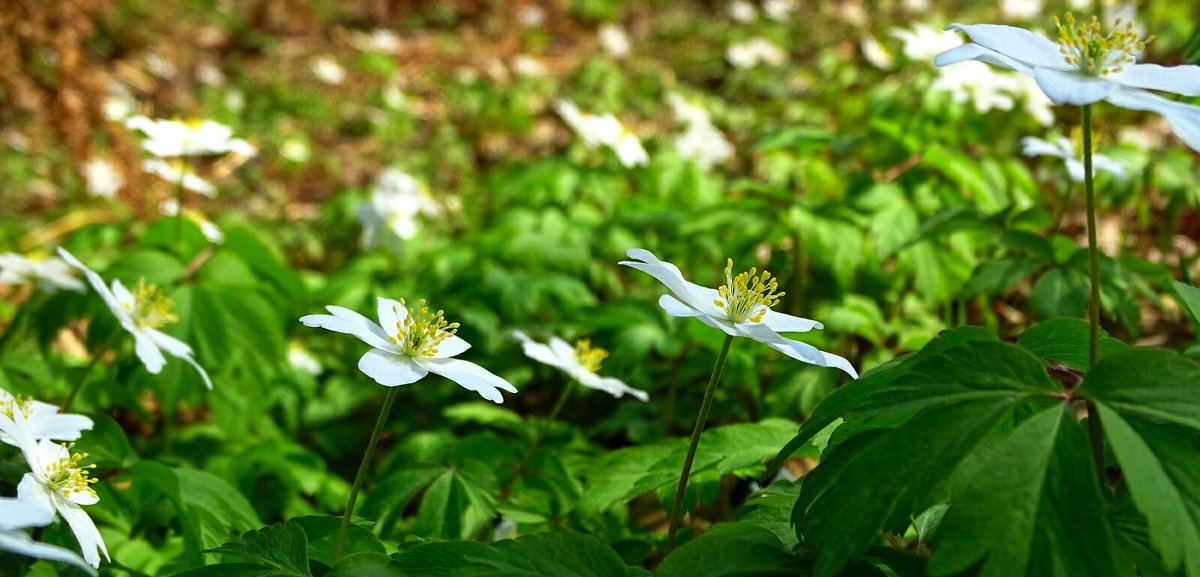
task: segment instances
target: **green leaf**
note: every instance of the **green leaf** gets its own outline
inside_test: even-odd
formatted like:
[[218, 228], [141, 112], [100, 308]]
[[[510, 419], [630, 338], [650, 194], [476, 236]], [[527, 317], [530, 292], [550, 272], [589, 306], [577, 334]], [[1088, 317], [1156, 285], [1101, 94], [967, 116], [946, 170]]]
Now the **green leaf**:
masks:
[[1162, 349], [1134, 348], [1104, 358], [1093, 368], [1079, 388], [1080, 396], [1107, 406], [1123, 416], [1135, 415], [1142, 419], [1167, 421], [1194, 429], [1200, 428], [1200, 366], [1176, 353]]
[[471, 541], [452, 541], [420, 545], [396, 554], [393, 558], [397, 566], [410, 574], [424, 577], [479, 576], [568, 577], [628, 577], [629, 570], [617, 553], [594, 537], [566, 531], [521, 537], [488, 545]]
[[356, 553], [344, 557], [332, 567], [330, 571], [323, 577], [405, 577], [409, 574], [393, 564], [387, 555], [379, 553]]
[[237, 542], [227, 543], [211, 551], [242, 557], [276, 569], [285, 575], [309, 576], [309, 564], [307, 552], [307, 539], [302, 527], [293, 523], [285, 523], [273, 525], [245, 533]]
[[1172, 285], [1175, 291], [1182, 303], [1189, 312], [1192, 320], [1200, 333], [1200, 287], [1191, 286], [1177, 281], [1173, 281]]
[[1081, 317], [1086, 309], [1089, 287], [1088, 278], [1083, 274], [1068, 268], [1056, 268], [1049, 271], [1037, 280], [1030, 295], [1030, 307], [1040, 318], [1069, 317]]
[[413, 531], [420, 536], [447, 539], [461, 538], [461, 513], [464, 506], [462, 496], [454, 483], [455, 471], [445, 471], [431, 483], [423, 495]]
[[377, 520], [379, 534], [386, 536], [391, 536], [403, 518], [403, 514], [409, 503], [417, 493], [434, 479], [445, 472], [445, 467], [420, 467], [400, 471], [383, 479], [371, 488], [365, 495], [360, 513], [365, 517]]
[[290, 577], [291, 573], [280, 573], [276, 569], [262, 565], [250, 563], [224, 563], [204, 566], [174, 574], [174, 577]]
[[1000, 293], [1041, 269], [1045, 263], [1037, 259], [1018, 257], [989, 260], [980, 263], [975, 269], [970, 279], [963, 287], [960, 293], [963, 298], [969, 298], [980, 295], [991, 295]]
[[654, 573], [655, 577], [788, 577], [810, 575], [806, 563], [785, 549], [775, 534], [770, 530], [747, 523], [723, 523], [713, 527], [702, 536], [681, 546], [665, 559]]
[[[1038, 323], [1024, 332], [1018, 339], [1017, 344], [1044, 359], [1063, 362], [1077, 369], [1086, 371], [1090, 364], [1089, 341], [1090, 324], [1083, 319], [1059, 318]], [[1125, 344], [1108, 336], [1102, 329], [1099, 338], [1099, 354], [1101, 358], [1110, 354], [1127, 349]]]

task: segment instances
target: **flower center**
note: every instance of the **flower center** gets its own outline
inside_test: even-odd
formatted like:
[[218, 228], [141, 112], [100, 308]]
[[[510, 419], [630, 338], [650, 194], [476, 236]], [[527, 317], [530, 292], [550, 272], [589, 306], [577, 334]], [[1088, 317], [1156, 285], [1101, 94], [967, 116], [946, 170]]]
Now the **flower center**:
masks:
[[760, 322], [768, 309], [778, 303], [779, 298], [785, 294], [777, 292], [779, 282], [765, 269], [760, 275], [755, 267], [734, 277], [732, 273], [733, 260], [728, 258], [725, 273], [727, 283], [718, 288], [720, 298], [714, 300], [714, 304], [722, 308], [733, 322]]
[[18, 412], [27, 419], [32, 415], [32, 398], [17, 396], [13, 396], [10, 398], [0, 398], [0, 413], [6, 416], [10, 419], [15, 420]]
[[[80, 465], [80, 461], [87, 457], [87, 453], [80, 453], [72, 454], [68, 453], [68, 455], [44, 467], [47, 479], [46, 485], [50, 490], [58, 493], [67, 499], [74, 493], [84, 492], [94, 497], [96, 492], [89, 485], [99, 482], [97, 478], [89, 478], [88, 474], [90, 469], [95, 469], [95, 464]], [[69, 450], [74, 447], [74, 443], [63, 446]]]
[[1091, 76], [1104, 76], [1119, 72], [1127, 65], [1135, 63], [1135, 55], [1144, 49], [1148, 43], [1155, 39], [1152, 35], [1143, 41], [1134, 30], [1133, 22], [1124, 22], [1120, 19], [1114, 21], [1112, 29], [1106, 33], [1099, 21], [1094, 15], [1088, 23], [1078, 23], [1073, 14], [1068, 12], [1062, 20], [1054, 16], [1054, 22], [1059, 34], [1060, 53], [1068, 64], [1077, 68], [1081, 73]]
[[132, 306], [126, 305], [126, 309], [130, 312], [134, 323], [141, 327], [156, 329], [166, 324], [177, 321], [178, 317], [171, 311], [175, 304], [161, 292], [156, 285], [146, 283], [144, 279], [139, 279], [138, 285], [133, 294], [134, 301]]
[[595, 374], [599, 369], [603, 360], [608, 356], [607, 350], [597, 347], [591, 347], [589, 339], [583, 339], [576, 341], [573, 351], [576, 361], [588, 371]]
[[[415, 308], [405, 307], [408, 313], [404, 320], [397, 322], [397, 337], [389, 337], [390, 341], [400, 346], [403, 353], [410, 356], [434, 357], [438, 351], [437, 346], [447, 338], [455, 334], [459, 325], [458, 323], [448, 323], [444, 318], [442, 309], [432, 313], [425, 304], [425, 300], [421, 299]], [[405, 301], [400, 299], [401, 306], [405, 306]]]

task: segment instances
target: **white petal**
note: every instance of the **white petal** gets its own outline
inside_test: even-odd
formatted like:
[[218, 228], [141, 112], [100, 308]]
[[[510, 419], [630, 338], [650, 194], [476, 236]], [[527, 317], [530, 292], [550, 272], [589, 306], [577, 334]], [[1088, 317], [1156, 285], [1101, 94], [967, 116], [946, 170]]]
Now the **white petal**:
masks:
[[454, 359], [424, 359], [419, 361], [422, 367], [453, 381], [465, 388], [479, 393], [482, 397], [498, 404], [504, 402], [499, 390], [515, 393], [518, 392], [509, 382], [502, 378], [473, 363]]
[[1193, 150], [1200, 151], [1200, 107], [1174, 102], [1145, 91], [1127, 88], [1120, 88], [1110, 93], [1106, 100], [1114, 105], [1135, 110], [1155, 112], [1161, 114], [1166, 118], [1174, 133], [1182, 139]]
[[31, 422], [33, 435], [38, 438], [52, 439], [58, 441], [75, 441], [81, 436], [81, 431], [93, 429], [93, 421], [84, 415], [72, 414], [56, 414], [46, 416]]
[[450, 335], [443, 340], [437, 347], [437, 352], [434, 358], [447, 358], [456, 356], [469, 349], [471, 346], [467, 341], [455, 335]]
[[630, 387], [620, 380], [612, 377], [600, 377], [591, 373], [587, 373], [591, 376], [587, 380], [579, 379], [580, 383], [589, 388], [603, 391], [610, 394], [616, 398], [620, 398], [626, 394], [628, 394], [643, 401], [648, 401], [648, 394], [644, 391]]
[[99, 567], [100, 557], [97, 551], [102, 552], [105, 558], [110, 559], [102, 538], [94, 523], [87, 514], [77, 505], [73, 503], [66, 503], [58, 509], [60, 514], [68, 524], [79, 542], [84, 559], [94, 567]]
[[711, 302], [704, 302], [703, 295], [694, 294], [693, 287], [700, 286], [687, 282], [677, 267], [669, 262], [661, 261], [649, 251], [642, 249], [629, 249], [626, 254], [629, 258], [639, 260], [644, 262], [628, 261], [620, 261], [619, 264], [640, 270], [649, 274], [661, 282], [681, 301], [691, 307], [703, 312], [714, 308]]
[[977, 44], [971, 43], [944, 51], [934, 58], [934, 64], [939, 67], [943, 67], [962, 62], [972, 60], [994, 65], [1030, 76], [1034, 76], [1034, 68], [1027, 64], [1013, 59], [1000, 53]]
[[572, 366], [582, 368], [577, 361], [574, 349], [571, 345], [562, 339], [556, 336], [551, 338], [548, 344], [549, 348], [559, 360], [558, 366], [566, 368]]
[[407, 318], [408, 310], [401, 303], [395, 300], [379, 297], [377, 300], [377, 316], [380, 326], [388, 337], [396, 337], [399, 331], [398, 325]]
[[23, 533], [17, 532], [0, 532], [0, 549], [26, 556], [71, 564], [84, 570], [91, 575], [96, 575], [95, 569], [76, 553], [61, 547], [35, 541]]
[[[33, 472], [25, 474], [17, 487], [18, 495], [18, 499], [23, 502], [29, 503], [41, 509], [48, 509], [52, 511], [56, 511], [53, 501], [44, 484], [38, 480]], [[40, 469], [44, 466], [39, 463], [36, 466]], [[31, 467], [36, 465], [32, 462], [30, 462]]]
[[743, 335], [763, 343], [780, 352], [792, 358], [814, 365], [841, 369], [857, 380], [858, 374], [851, 364], [845, 359], [833, 354], [824, 352], [809, 344], [784, 338], [773, 331], [762, 323], [740, 323], [735, 326]]
[[823, 329], [823, 324], [817, 321], [807, 319], [773, 311], [768, 309], [764, 315], [761, 322], [776, 332], [807, 332], [813, 329]]
[[1065, 71], [1073, 69], [1063, 58], [1058, 44], [1042, 36], [1022, 28], [1003, 25], [985, 24], [967, 25], [954, 23], [947, 26], [946, 30], [954, 30], [965, 33], [973, 42], [1007, 57], [1038, 67]]
[[1072, 71], [1067, 72], [1045, 68], [1036, 68], [1034, 76], [1038, 85], [1050, 100], [1056, 104], [1084, 105], [1093, 103], [1104, 99], [1117, 85], [1107, 79], [1085, 76]]
[[93, 288], [101, 297], [114, 313], [121, 308], [119, 304], [111, 291], [100, 276], [84, 265], [70, 253], [61, 247], [58, 247], [57, 251], [60, 257], [64, 259], [67, 263], [83, 273]]
[[157, 344], [153, 340], [145, 331], [135, 329], [130, 332], [135, 338], [135, 351], [138, 357], [144, 364], [149, 372], [153, 374], [159, 374], [165, 364], [165, 359]]
[[39, 527], [47, 525], [54, 520], [55, 514], [53, 508], [47, 507], [45, 503], [37, 503], [14, 498], [0, 498], [0, 531], [4, 531], [32, 527]]
[[1070, 158], [1075, 155], [1067, 155], [1060, 146], [1035, 137], [1024, 137], [1022, 140], [1022, 154], [1029, 157], [1036, 156], [1053, 156], [1059, 158]]
[[738, 336], [742, 336], [739, 332], [734, 329], [733, 323], [725, 319], [714, 318], [714, 317], [707, 315], [699, 315], [694, 318], [709, 326], [720, 330], [729, 335]]
[[124, 286], [119, 279], [113, 279], [112, 284], [112, 293], [117, 303], [124, 307], [132, 307], [135, 303], [135, 299], [131, 292]]
[[533, 341], [530, 337], [519, 331], [514, 331], [513, 336], [519, 340], [522, 344], [524, 354], [528, 357], [544, 364], [557, 368], [563, 368], [562, 361], [556, 353], [547, 345]]
[[303, 324], [310, 327], [323, 328], [333, 331], [354, 336], [372, 347], [389, 351], [399, 351], [398, 347], [387, 340], [388, 336], [383, 329], [365, 317], [351, 310], [336, 306], [325, 307], [333, 315], [307, 315], [298, 320]]
[[1187, 96], [1200, 96], [1200, 66], [1194, 65], [1185, 65], [1166, 67], [1155, 64], [1135, 64], [1110, 77], [1120, 84], [1131, 87], [1164, 91]]
[[183, 360], [196, 369], [208, 389], [212, 390], [212, 383], [206, 371], [194, 360], [192, 350], [187, 344], [171, 336], [154, 329], [149, 329], [147, 332], [157, 346], [174, 356]]
[[659, 302], [660, 307], [671, 316], [680, 317], [695, 317], [703, 315], [698, 311], [688, 306], [669, 294], [665, 294], [660, 297]]
[[1068, 158], [1065, 162], [1070, 179], [1074, 182], [1083, 182], [1085, 179], [1085, 172], [1083, 162], [1074, 158]]
[[409, 357], [405, 355], [399, 355], [376, 349], [372, 349], [362, 356], [358, 364], [359, 369], [378, 383], [385, 386], [397, 386], [410, 384], [419, 380], [429, 373], [426, 369], [418, 365]]
[[1122, 179], [1126, 178], [1126, 170], [1124, 165], [1113, 158], [1104, 155], [1096, 154], [1093, 157], [1093, 168], [1097, 171], [1107, 171]]

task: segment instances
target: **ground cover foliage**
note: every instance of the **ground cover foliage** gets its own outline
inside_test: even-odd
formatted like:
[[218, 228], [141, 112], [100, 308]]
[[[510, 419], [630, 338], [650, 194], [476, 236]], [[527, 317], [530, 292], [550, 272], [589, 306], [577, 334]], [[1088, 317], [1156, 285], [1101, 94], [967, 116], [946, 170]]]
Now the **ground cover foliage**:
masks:
[[[815, 2], [809, 1], [245, 2], [108, 0], [93, 3], [29, 2], [0, 5], [0, 487], [0, 575], [249, 577], [426, 576], [1200, 576], [1200, 218], [1200, 108], [1200, 28], [1187, 2]], [[1078, 48], [1079, 69], [1038, 58], [1036, 41], [993, 40], [979, 23], [1011, 24]], [[1123, 55], [1179, 69], [1122, 77]], [[1092, 13], [1108, 35], [1088, 37]]]

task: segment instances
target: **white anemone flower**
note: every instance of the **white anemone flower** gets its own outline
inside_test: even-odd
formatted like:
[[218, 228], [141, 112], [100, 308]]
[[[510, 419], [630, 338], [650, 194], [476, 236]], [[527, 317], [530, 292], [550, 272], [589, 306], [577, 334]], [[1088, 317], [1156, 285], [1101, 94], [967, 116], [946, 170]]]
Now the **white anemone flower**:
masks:
[[[1077, 154], [1070, 140], [1064, 137], [1060, 137], [1053, 142], [1046, 141], [1035, 137], [1026, 137], [1022, 139], [1023, 147], [1022, 151], [1025, 156], [1050, 156], [1059, 158], [1065, 161], [1070, 178], [1077, 183], [1085, 180], [1084, 164], [1081, 156]], [[1106, 171], [1121, 179], [1126, 179], [1126, 171], [1124, 166], [1113, 158], [1100, 154], [1093, 154], [1093, 171]]]
[[[184, 217], [193, 222], [197, 226], [208, 241], [215, 244], [219, 244], [223, 243], [225, 237], [223, 231], [216, 224], [209, 220], [200, 211], [185, 208], [183, 212]], [[160, 205], [160, 213], [166, 216], [177, 216], [179, 212], [179, 202], [175, 199], [165, 199]]]
[[911, 61], [932, 61], [939, 53], [963, 44], [961, 38], [955, 33], [948, 31], [939, 31], [930, 26], [921, 23], [917, 23], [908, 29], [894, 28], [890, 31], [890, 35], [902, 41], [902, 53]]
[[81, 281], [70, 274], [70, 268], [66, 262], [56, 257], [42, 258], [35, 256], [25, 256], [13, 253], [0, 254], [0, 285], [32, 283], [41, 291], [50, 294], [62, 289], [82, 293], [86, 288]]
[[232, 128], [211, 120], [192, 120], [186, 121], [154, 119], [139, 115], [128, 119], [125, 124], [127, 128], [140, 131], [146, 136], [142, 144], [144, 150], [160, 158], [217, 155], [232, 152], [246, 156], [254, 156], [258, 151], [245, 140], [233, 138]]
[[726, 52], [726, 60], [736, 68], [743, 69], [751, 68], [761, 63], [770, 66], [778, 66], [784, 63], [786, 59], [786, 53], [778, 46], [769, 40], [761, 37], [756, 37], [743, 42], [729, 46]]
[[555, 105], [556, 110], [566, 123], [570, 126], [587, 148], [592, 149], [602, 145], [611, 149], [617, 156], [622, 165], [628, 168], [647, 165], [650, 160], [639, 138], [630, 131], [610, 113], [599, 115], [582, 112], [569, 100], [559, 100]]
[[535, 341], [520, 331], [514, 331], [512, 335], [522, 343], [524, 354], [530, 358], [561, 370], [585, 387], [605, 392], [617, 398], [627, 394], [646, 402], [649, 398], [646, 392], [629, 386], [619, 379], [599, 376], [597, 372], [603, 359], [607, 357], [607, 351], [598, 347], [592, 347], [589, 340], [578, 340], [574, 346], [557, 337], [551, 337], [550, 341], [544, 344]]
[[354, 336], [373, 348], [360, 358], [358, 369], [378, 383], [390, 387], [412, 384], [430, 373], [438, 374], [498, 404], [504, 402], [500, 390], [512, 393], [518, 392], [508, 381], [473, 363], [453, 358], [470, 348], [470, 344], [455, 335], [459, 324], [445, 321], [442, 310], [431, 312], [422, 299], [415, 308], [407, 308], [404, 300], [378, 298], [378, 324], [358, 313], [339, 306], [327, 306], [330, 315], [306, 315], [299, 320], [306, 326], [320, 328]]
[[1043, 9], [1043, 0], [1002, 0], [1000, 3], [1000, 11], [1006, 18], [1020, 20], [1026, 20], [1034, 18], [1040, 15]]
[[143, 171], [157, 175], [173, 185], [181, 186], [185, 189], [198, 193], [211, 198], [216, 195], [216, 189], [213, 184], [198, 176], [187, 166], [179, 162], [170, 162], [158, 159], [145, 159], [142, 164]]
[[323, 83], [330, 85], [340, 85], [345, 81], [347, 74], [345, 68], [340, 65], [336, 60], [328, 56], [322, 56], [317, 58], [312, 62], [311, 67], [313, 74]]
[[894, 59], [891, 51], [885, 47], [873, 36], [868, 35], [861, 40], [860, 45], [860, 51], [864, 59], [874, 67], [883, 70], [891, 69], [894, 64]]
[[780, 332], [803, 332], [824, 328], [820, 322], [773, 311], [771, 307], [778, 303], [777, 282], [766, 270], [757, 275], [755, 269], [733, 276], [731, 259], [725, 268], [726, 284], [717, 289], [708, 288], [687, 281], [677, 267], [668, 262], [662, 261], [649, 251], [642, 249], [630, 249], [626, 253], [631, 260], [618, 263], [645, 272], [664, 284], [671, 293], [660, 296], [659, 304], [670, 316], [694, 318], [731, 336], [746, 337], [762, 343], [792, 358], [814, 365], [840, 369], [856, 379], [859, 375], [847, 359], [818, 349], [811, 345], [782, 337]]
[[746, 23], [750, 22], [757, 18], [757, 10], [755, 5], [746, 0], [735, 0], [727, 6], [727, 14], [737, 22]]
[[732, 157], [734, 153], [733, 146], [720, 130], [713, 126], [709, 113], [695, 103], [676, 93], [668, 93], [668, 100], [677, 119], [686, 125], [685, 131], [675, 137], [674, 143], [681, 156], [696, 163], [699, 167], [705, 170]]
[[388, 168], [380, 174], [369, 201], [361, 204], [356, 209], [355, 214], [363, 227], [361, 245], [365, 248], [388, 245], [396, 249], [396, 240], [409, 241], [419, 232], [419, 215], [434, 216], [440, 214], [440, 208], [430, 195], [425, 186], [410, 175], [394, 168]]
[[62, 441], [73, 441], [79, 439], [83, 430], [92, 430], [94, 423], [89, 417], [77, 414], [59, 414], [59, 407], [26, 397], [15, 396], [0, 388], [0, 442], [17, 447], [21, 447], [21, 439], [32, 441], [47, 439]]
[[57, 253], [68, 263], [82, 272], [124, 329], [135, 338], [135, 352], [151, 374], [159, 374], [166, 362], [163, 352], [180, 359], [192, 366], [199, 374], [208, 389], [212, 389], [212, 383], [206, 372], [192, 357], [193, 351], [189, 345], [157, 329], [178, 319], [171, 311], [174, 305], [156, 286], [141, 281], [134, 292], [129, 291], [119, 280], [114, 279], [110, 290], [99, 275], [88, 268], [66, 250], [60, 247]]
[[765, 0], [762, 5], [763, 12], [771, 19], [779, 22], [786, 21], [798, 8], [798, 4], [797, 0]]
[[23, 441], [21, 448], [30, 468], [18, 485], [18, 498], [22, 501], [56, 512], [66, 521], [79, 542], [84, 560], [93, 567], [99, 567], [100, 553], [109, 558], [103, 539], [94, 523], [81, 506], [96, 504], [100, 500], [91, 486], [99, 480], [88, 476], [94, 465], [82, 465], [81, 461], [88, 456], [84, 453], [70, 453], [71, 445], [62, 445], [46, 439], [38, 441]]
[[70, 550], [57, 546], [35, 541], [21, 529], [46, 526], [55, 519], [55, 511], [35, 503], [13, 498], [0, 497], [0, 549], [25, 556], [67, 563], [78, 567], [95, 576], [95, 570], [82, 557]]
[[323, 370], [319, 360], [307, 349], [303, 345], [294, 341], [289, 343], [287, 354], [287, 361], [290, 366], [301, 371], [314, 375], [319, 375]]
[[124, 184], [124, 179], [111, 162], [103, 158], [93, 157], [86, 162], [83, 167], [83, 175], [85, 180], [87, 193], [92, 196], [107, 198], [112, 198]]
[[1200, 151], [1200, 107], [1169, 100], [1149, 91], [1153, 90], [1200, 97], [1200, 66], [1188, 65], [1165, 67], [1153, 64], [1136, 64], [1137, 54], [1144, 50], [1145, 44], [1129, 21], [1106, 32], [1096, 18], [1082, 25], [1068, 13], [1065, 22], [1056, 21], [1060, 38], [1057, 42], [1025, 29], [1002, 25], [986, 24], [973, 25], [951, 24], [946, 29], [965, 33], [973, 42], [938, 55], [934, 64], [944, 66], [970, 60], [976, 60], [1016, 71], [1034, 78], [1041, 89], [1055, 104], [1088, 105], [1103, 100], [1119, 107], [1162, 114], [1175, 133], [1192, 149]]
[[598, 35], [601, 46], [606, 54], [613, 58], [621, 59], [628, 55], [630, 48], [630, 42], [627, 35], [622, 27], [616, 24], [611, 23], [607, 23], [599, 29]]

